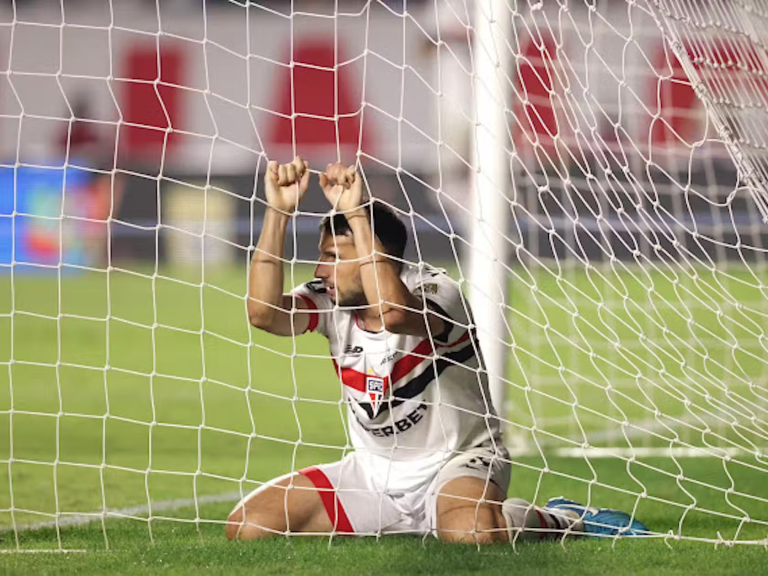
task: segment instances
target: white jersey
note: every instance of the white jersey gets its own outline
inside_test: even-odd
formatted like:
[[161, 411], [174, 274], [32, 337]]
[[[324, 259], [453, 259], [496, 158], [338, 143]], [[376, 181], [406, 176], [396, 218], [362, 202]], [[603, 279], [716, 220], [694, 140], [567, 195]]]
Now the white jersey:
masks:
[[428, 483], [446, 460], [469, 449], [489, 444], [503, 451], [499, 422], [492, 407], [485, 374], [479, 371], [479, 348], [475, 332], [468, 329], [469, 308], [458, 286], [447, 274], [431, 268], [422, 270], [407, 266], [401, 275], [406, 288], [445, 320], [446, 332], [425, 338], [382, 331], [375, 333], [364, 330], [362, 323], [355, 312], [336, 308], [319, 279], [295, 288], [292, 293], [303, 299], [310, 311], [309, 331], [317, 331], [328, 338], [334, 366], [343, 384], [344, 398], [347, 403], [350, 439], [357, 452], [367, 453], [371, 472], [384, 490], [412, 490]]

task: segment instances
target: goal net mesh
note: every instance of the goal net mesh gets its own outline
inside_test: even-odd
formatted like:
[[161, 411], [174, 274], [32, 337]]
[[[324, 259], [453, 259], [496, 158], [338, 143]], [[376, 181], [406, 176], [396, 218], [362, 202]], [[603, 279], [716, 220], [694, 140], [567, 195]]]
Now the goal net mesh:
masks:
[[[647, 523], [658, 538], [763, 543], [768, 532], [768, 338], [768, 266], [766, 259], [768, 96], [768, 3], [758, 0], [559, 0], [555, 2], [475, 2], [464, 0], [337, 2], [191, 2], [181, 10], [168, 3], [62, 2], [49, 6], [13, 4], [0, 17], [0, 548], [86, 546], [73, 523], [103, 535], [99, 547], [140, 529], [148, 540], [182, 529], [217, 539], [235, 502], [273, 477], [340, 458], [351, 449], [340, 382], [324, 339], [315, 335], [280, 339], [250, 328], [246, 312], [248, 268], [266, 205], [262, 180], [267, 161], [304, 156], [315, 173], [332, 160], [358, 164], [371, 197], [397, 210], [411, 234], [408, 262], [444, 267], [466, 293], [482, 294], [505, 320], [502, 334], [477, 326], [482, 348], [502, 351], [499, 412], [512, 461], [511, 494], [540, 505], [553, 495], [625, 510]], [[505, 212], [504, 254], [482, 254], [502, 270], [498, 290], [470, 274], [478, 216], [475, 185], [494, 160], [506, 175], [492, 193]], [[319, 223], [328, 208], [314, 182], [289, 231], [286, 250], [286, 290], [313, 278]], [[476, 96], [483, 83], [493, 86], [505, 130], [477, 122]], [[474, 136], [498, 133], [497, 159], [477, 158]], [[480, 50], [502, 64], [490, 79], [475, 75]], [[489, 18], [505, 35], [480, 39], [478, 17]]]

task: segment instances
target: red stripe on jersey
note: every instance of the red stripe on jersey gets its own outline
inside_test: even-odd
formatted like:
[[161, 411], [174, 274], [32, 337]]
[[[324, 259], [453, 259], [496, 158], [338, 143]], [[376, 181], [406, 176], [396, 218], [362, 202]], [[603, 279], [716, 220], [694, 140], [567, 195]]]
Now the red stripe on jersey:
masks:
[[440, 347], [446, 348], [450, 348], [458, 345], [464, 342], [469, 339], [470, 335], [470, 331], [465, 331], [461, 337], [452, 343], [446, 344]]
[[[389, 387], [391, 382], [394, 384], [409, 374], [433, 353], [434, 349], [429, 340], [425, 339], [417, 345], [411, 353], [397, 361], [394, 365], [389, 377], [384, 376], [384, 393]], [[361, 392], [366, 392], [366, 374], [357, 371], [351, 368], [340, 368], [334, 358], [333, 360], [334, 368], [339, 375], [344, 385]], [[467, 341], [470, 337], [470, 332], [466, 331], [461, 337], [452, 343], [440, 347], [443, 348], [449, 348], [457, 346]]]
[[315, 486], [324, 506], [335, 531], [345, 533], [354, 533], [354, 530], [343, 506], [340, 501], [336, 492], [327, 476], [319, 469], [315, 467], [309, 467], [298, 472], [307, 477]]
[[[393, 383], [397, 382], [411, 372], [429, 356], [434, 353], [434, 348], [429, 340], [425, 339], [408, 355], [397, 361], [393, 367], [391, 374], [391, 379]], [[452, 343], [440, 346], [440, 348], [450, 348], [463, 343], [469, 339], [470, 334], [467, 330], [461, 337]]]
[[[314, 332], [319, 322], [319, 313], [315, 312], [309, 313], [309, 323], [307, 331]], [[306, 296], [301, 294], [297, 294], [306, 305], [308, 310], [317, 310], [317, 306], [310, 298]]]
[[425, 339], [408, 355], [402, 358], [395, 363], [391, 372], [391, 378], [393, 383], [398, 381], [409, 373], [425, 360], [425, 356], [431, 355], [434, 350], [429, 340]]

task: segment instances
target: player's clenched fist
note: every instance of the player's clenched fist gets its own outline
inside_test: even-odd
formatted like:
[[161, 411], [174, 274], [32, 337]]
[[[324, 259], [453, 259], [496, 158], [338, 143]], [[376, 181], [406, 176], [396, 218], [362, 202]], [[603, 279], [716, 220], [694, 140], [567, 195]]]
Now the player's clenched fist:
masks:
[[303, 197], [307, 190], [310, 176], [309, 164], [300, 157], [296, 157], [290, 164], [279, 165], [274, 161], [269, 162], [265, 176], [265, 190], [268, 206], [285, 213], [292, 213], [296, 211]]
[[327, 199], [336, 210], [344, 212], [359, 208], [363, 202], [363, 193], [362, 178], [353, 165], [348, 167], [340, 163], [327, 164], [325, 173], [321, 173], [319, 179], [321, 187]]

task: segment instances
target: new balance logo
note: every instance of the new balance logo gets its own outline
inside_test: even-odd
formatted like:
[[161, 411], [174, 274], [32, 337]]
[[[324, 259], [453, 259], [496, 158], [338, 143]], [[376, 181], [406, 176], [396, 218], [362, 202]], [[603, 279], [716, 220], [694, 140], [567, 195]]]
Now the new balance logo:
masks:
[[344, 351], [344, 354], [350, 354], [354, 355], [363, 353], [363, 348], [360, 346], [354, 346], [350, 344], [346, 344]]

